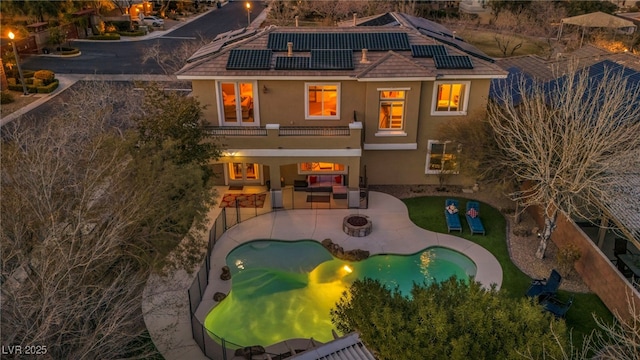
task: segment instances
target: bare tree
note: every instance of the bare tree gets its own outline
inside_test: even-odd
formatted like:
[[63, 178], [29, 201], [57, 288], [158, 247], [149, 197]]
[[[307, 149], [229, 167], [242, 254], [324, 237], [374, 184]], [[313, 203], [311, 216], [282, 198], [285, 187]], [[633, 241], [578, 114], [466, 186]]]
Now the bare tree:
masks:
[[522, 13], [515, 14], [509, 11], [503, 10], [496, 18], [494, 25], [496, 31], [494, 34], [494, 39], [503, 56], [513, 56], [516, 50], [522, 47], [524, 42], [524, 39], [515, 35], [517, 31], [522, 25], [521, 23], [526, 16]]
[[[133, 114], [138, 114], [143, 106], [135, 103], [143, 94], [130, 87], [115, 86], [104, 83], [88, 83], [73, 92], [74, 103], [64, 104], [47, 121], [30, 119], [3, 127], [1, 160], [4, 167], [0, 178], [2, 188], [0, 244], [3, 248], [1, 265], [2, 285], [1, 342], [9, 345], [46, 344], [48, 356], [53, 359], [148, 358], [155, 353], [142, 319], [141, 298], [143, 287], [150, 272], [163, 266], [166, 254], [182, 240], [185, 234], [199, 229], [210, 203], [211, 191], [202, 185], [203, 169], [198, 163], [180, 164], [172, 160], [171, 146], [152, 148], [139, 141]], [[183, 264], [188, 270], [193, 264]]]
[[628, 82], [620, 70], [605, 68], [601, 78], [589, 77], [588, 71], [572, 71], [555, 81], [545, 84], [522, 80], [514, 83], [515, 91], [503, 91], [498, 100], [489, 103], [488, 120], [494, 133], [494, 139], [500, 149], [493, 161], [508, 169], [518, 181], [525, 184], [524, 190], [510, 193], [513, 199], [526, 205], [536, 205], [543, 209], [545, 222], [536, 256], [540, 259], [544, 257], [548, 241], [555, 227], [558, 213], [562, 212], [569, 216], [575, 214], [588, 219], [599, 218], [598, 205], [610, 201], [614, 186], [621, 181], [621, 174], [637, 169], [640, 164], [640, 105], [640, 84]]
[[211, 42], [212, 39], [207, 39], [201, 34], [197, 34], [197, 39], [193, 41], [189, 41], [181, 42], [180, 45], [169, 50], [161, 46], [160, 42], [156, 42], [153, 46], [147, 48], [142, 56], [142, 63], [154, 62], [158, 64], [165, 74], [172, 75], [183, 67], [188, 59], [199, 49], [205, 45]]
[[615, 316], [612, 324], [594, 316], [597, 325], [603, 331], [594, 333], [589, 342], [592, 353], [596, 354], [594, 359], [607, 360], [640, 360], [640, 312], [632, 298], [631, 294], [627, 293], [628, 312], [633, 316], [626, 322], [618, 321]]

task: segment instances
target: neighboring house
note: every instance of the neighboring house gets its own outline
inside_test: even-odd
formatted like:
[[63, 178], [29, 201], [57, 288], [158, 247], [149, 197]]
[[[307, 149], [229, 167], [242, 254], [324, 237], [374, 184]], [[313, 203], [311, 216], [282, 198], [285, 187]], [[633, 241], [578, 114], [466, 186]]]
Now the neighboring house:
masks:
[[[492, 78], [505, 78], [508, 73], [494, 64], [492, 59], [456, 37], [446, 28], [427, 20], [397, 13], [389, 13], [351, 27], [317, 28], [273, 27], [251, 32], [241, 30], [220, 35], [214, 42], [200, 49], [177, 74], [178, 78], [192, 81], [193, 95], [206, 107], [204, 114], [208, 131], [213, 135], [222, 136], [226, 149], [217, 168], [224, 174], [225, 184], [262, 184], [270, 180], [274, 206], [279, 206], [277, 194], [283, 181], [287, 186], [319, 174], [341, 176], [349, 192], [349, 206], [355, 206], [361, 184], [437, 184], [440, 172], [457, 174], [456, 153], [464, 150], [457, 144], [437, 137], [438, 125], [454, 118], [485, 110]], [[474, 180], [451, 174], [449, 184], [470, 185]]]
[[[619, 73], [626, 79], [628, 88], [640, 86], [640, 57], [627, 52], [612, 53], [591, 45], [587, 45], [572, 53], [563, 54], [556, 59], [548, 61], [536, 56], [529, 55], [502, 59], [495, 62], [509, 72], [507, 79], [497, 79], [492, 82], [490, 93], [490, 98], [494, 101], [499, 101], [505, 92], [509, 92], [515, 103], [519, 103], [521, 95], [517, 84], [523, 78], [526, 84], [531, 84], [535, 81], [545, 84], [544, 88], [554, 89], [554, 83], [563, 81], [566, 73], [572, 69], [583, 69], [588, 72], [591, 84], [596, 84], [601, 81], [606, 70]], [[618, 186], [611, 192], [616, 197], [616, 201], [601, 204], [604, 217], [602, 220], [603, 226], [598, 236], [598, 245], [602, 246], [608, 225], [610, 220], [622, 234], [637, 247], [640, 248], [640, 197], [637, 186], [640, 182], [640, 176], [637, 169], [632, 169], [630, 173], [619, 174], [629, 186]], [[637, 99], [637, 106], [640, 106], [640, 99]]]

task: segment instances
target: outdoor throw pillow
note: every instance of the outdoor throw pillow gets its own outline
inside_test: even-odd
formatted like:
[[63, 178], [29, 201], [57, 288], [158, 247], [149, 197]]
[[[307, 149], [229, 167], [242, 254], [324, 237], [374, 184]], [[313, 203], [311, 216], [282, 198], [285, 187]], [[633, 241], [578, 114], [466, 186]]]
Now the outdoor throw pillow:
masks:
[[446, 207], [447, 211], [451, 214], [454, 214], [458, 212], [458, 210], [455, 205], [452, 204]]
[[467, 213], [471, 218], [476, 218], [478, 216], [478, 212], [475, 208], [471, 208]]

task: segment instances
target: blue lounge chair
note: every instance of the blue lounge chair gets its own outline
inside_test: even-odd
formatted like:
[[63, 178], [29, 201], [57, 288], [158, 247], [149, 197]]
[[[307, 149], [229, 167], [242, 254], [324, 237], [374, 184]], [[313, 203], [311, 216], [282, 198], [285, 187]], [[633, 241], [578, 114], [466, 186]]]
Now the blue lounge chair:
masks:
[[564, 318], [569, 309], [573, 303], [574, 297], [572, 296], [566, 303], [559, 300], [553, 296], [549, 296], [542, 303], [543, 309], [551, 313], [557, 318]]
[[562, 280], [562, 276], [554, 269], [553, 269], [548, 279], [534, 279], [531, 284], [526, 293], [526, 296], [531, 297], [537, 297], [541, 301], [546, 298], [555, 295], [560, 285]]
[[[485, 235], [485, 230], [479, 214], [479, 203], [474, 201], [469, 201], [467, 203], [465, 216], [471, 232], [473, 234], [480, 234]], [[473, 211], [475, 211], [476, 216], [474, 217], [469, 214]]]
[[449, 206], [453, 205], [457, 209], [459, 209], [459, 204], [457, 200], [451, 199], [446, 199], [445, 204], [445, 208], [444, 212], [448, 230], [448, 232], [454, 231], [458, 231], [462, 232], [462, 227], [459, 215], [459, 212], [451, 213], [449, 210]]

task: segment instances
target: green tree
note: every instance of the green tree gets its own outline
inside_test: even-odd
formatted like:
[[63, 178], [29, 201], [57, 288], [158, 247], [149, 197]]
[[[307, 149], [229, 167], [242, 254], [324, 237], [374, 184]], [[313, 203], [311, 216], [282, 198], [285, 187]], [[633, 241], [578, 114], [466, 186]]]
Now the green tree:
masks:
[[47, 42], [55, 48], [61, 50], [59, 48], [62, 43], [66, 42], [66, 33], [63, 32], [60, 27], [56, 27], [49, 29], [49, 37]]
[[198, 101], [192, 97], [187, 97], [175, 91], [166, 91], [157, 85], [145, 86], [145, 94], [139, 115], [134, 116], [139, 136], [140, 146], [148, 146], [159, 151], [165, 149], [171, 152], [170, 156], [179, 164], [193, 163], [205, 166], [210, 160], [220, 156], [220, 150], [212, 141], [207, 141], [207, 136], [201, 128], [202, 109]]
[[376, 281], [369, 279], [356, 281], [331, 311], [332, 321], [342, 333], [358, 331], [366, 345], [381, 359], [514, 359], [524, 355], [534, 359], [548, 356], [559, 358], [561, 354], [561, 346], [567, 345], [566, 325], [563, 320], [558, 321], [542, 311], [541, 306], [526, 298], [512, 299], [494, 288], [486, 290], [477, 282], [466, 282], [452, 278], [446, 281], [425, 286], [415, 285], [409, 298], [396, 291], [389, 290]]

